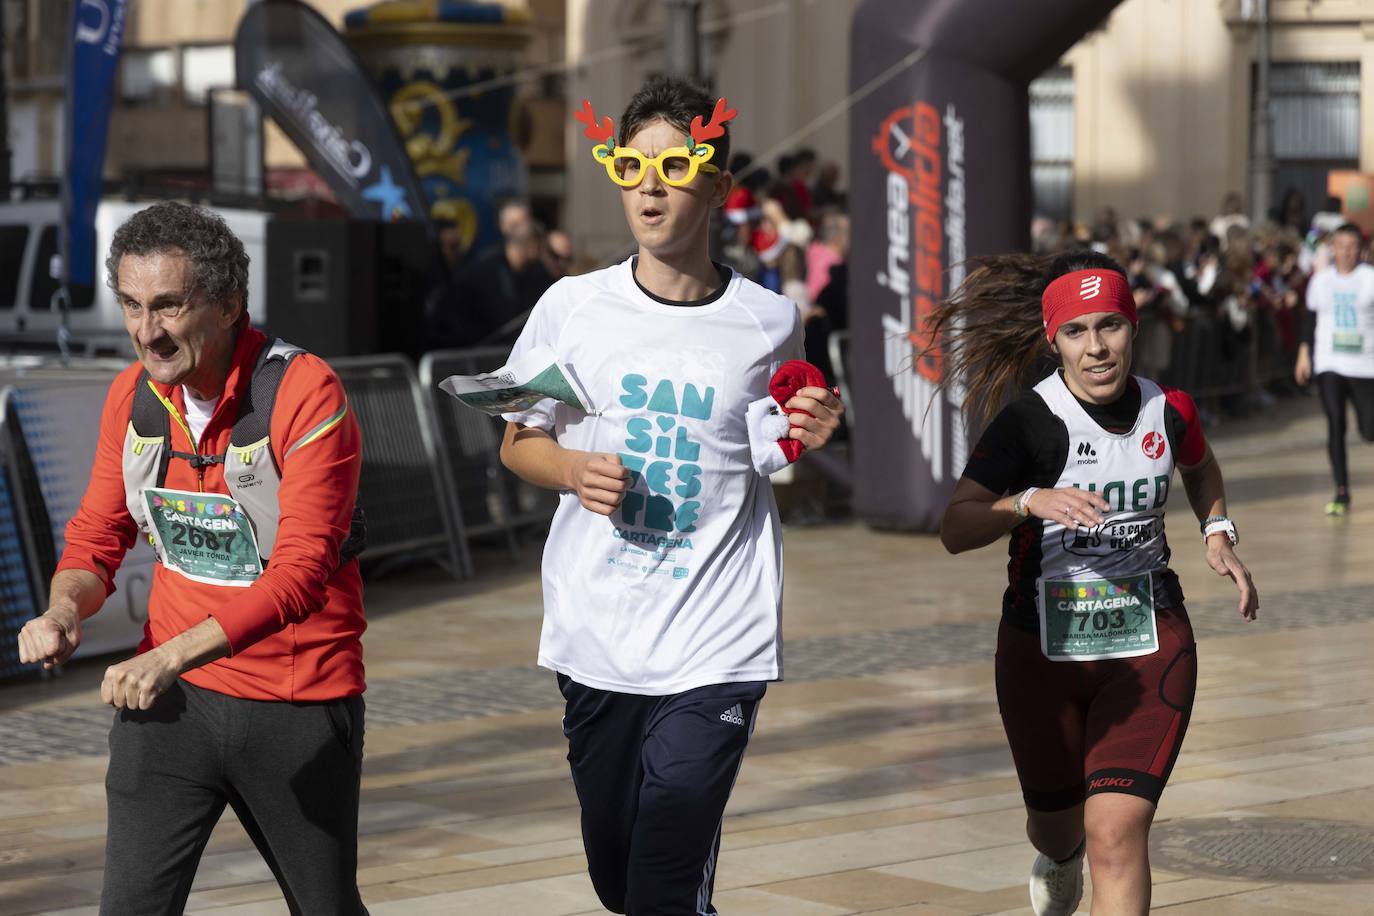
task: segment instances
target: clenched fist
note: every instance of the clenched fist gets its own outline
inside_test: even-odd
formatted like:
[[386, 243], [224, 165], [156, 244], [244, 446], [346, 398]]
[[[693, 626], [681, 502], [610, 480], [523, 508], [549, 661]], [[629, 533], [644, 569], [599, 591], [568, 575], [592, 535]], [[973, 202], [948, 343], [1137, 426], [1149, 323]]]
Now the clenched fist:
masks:
[[600, 515], [609, 516], [618, 508], [629, 488], [630, 471], [624, 467], [618, 455], [587, 452], [580, 452], [572, 459], [569, 472], [569, 487], [576, 492], [583, 507]]
[[51, 609], [46, 613], [29, 621], [22, 628], [18, 639], [21, 664], [42, 663], [45, 670], [67, 662], [81, 642], [80, 615], [74, 611]]
[[119, 709], [131, 709], [146, 710], [151, 708], [155, 699], [168, 690], [180, 674], [181, 668], [169, 659], [164, 647], [150, 651], [108, 668], [101, 685], [101, 701]]

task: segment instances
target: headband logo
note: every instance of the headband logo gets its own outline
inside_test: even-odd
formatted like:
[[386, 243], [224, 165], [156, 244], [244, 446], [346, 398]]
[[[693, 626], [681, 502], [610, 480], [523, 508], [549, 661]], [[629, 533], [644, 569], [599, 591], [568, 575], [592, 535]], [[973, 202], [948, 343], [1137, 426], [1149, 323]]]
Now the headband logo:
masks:
[[1081, 300], [1086, 301], [1096, 297], [1100, 294], [1102, 282], [1102, 277], [1099, 275], [1091, 275], [1083, 278], [1080, 285], [1079, 295]]

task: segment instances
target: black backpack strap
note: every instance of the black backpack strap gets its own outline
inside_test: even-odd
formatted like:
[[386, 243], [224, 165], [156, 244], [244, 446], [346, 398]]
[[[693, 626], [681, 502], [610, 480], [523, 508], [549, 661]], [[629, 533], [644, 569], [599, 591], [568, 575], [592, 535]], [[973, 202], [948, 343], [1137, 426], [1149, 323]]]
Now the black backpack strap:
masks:
[[162, 438], [165, 443], [160, 460], [155, 486], [160, 487], [165, 485], [169, 464], [172, 454], [170, 435], [171, 420], [165, 406], [150, 387], [148, 371], [142, 370], [135, 385], [131, 415], [131, 422], [137, 436], [144, 438]]
[[[292, 357], [300, 351], [272, 356], [271, 351], [276, 342], [274, 337], [264, 342], [257, 357], [246, 396], [240, 402], [230, 441], [232, 446], [248, 446], [269, 437], [272, 413], [279, 388]], [[275, 451], [281, 445], [273, 442], [271, 450], [273, 462], [280, 472], [280, 464]]]
[[[256, 359], [247, 395], [239, 404], [238, 413], [231, 435], [231, 446], [248, 446], [269, 437], [271, 418], [279, 388], [292, 359], [304, 351], [296, 350], [274, 356], [271, 352], [278, 340], [271, 337], [263, 345]], [[354, 509], [349, 532], [340, 549], [340, 566], [358, 556], [366, 546], [366, 524], [361, 504], [357, 504]], [[284, 443], [269, 443], [269, 452], [279, 474], [282, 468], [275, 451]]]
[[361, 554], [367, 548], [367, 532], [364, 512], [359, 495], [356, 500], [348, 534], [340, 547], [339, 556], [339, 567], [341, 567]]

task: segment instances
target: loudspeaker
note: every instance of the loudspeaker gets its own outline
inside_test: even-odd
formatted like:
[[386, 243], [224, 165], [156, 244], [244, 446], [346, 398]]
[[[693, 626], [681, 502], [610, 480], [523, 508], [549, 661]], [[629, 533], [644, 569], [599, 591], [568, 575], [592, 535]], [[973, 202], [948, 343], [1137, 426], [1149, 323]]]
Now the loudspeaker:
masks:
[[377, 221], [312, 219], [273, 219], [267, 225], [267, 332], [323, 357], [399, 352], [417, 358], [425, 347], [424, 304], [430, 280], [430, 260], [433, 250], [422, 224], [415, 222], [382, 223]]

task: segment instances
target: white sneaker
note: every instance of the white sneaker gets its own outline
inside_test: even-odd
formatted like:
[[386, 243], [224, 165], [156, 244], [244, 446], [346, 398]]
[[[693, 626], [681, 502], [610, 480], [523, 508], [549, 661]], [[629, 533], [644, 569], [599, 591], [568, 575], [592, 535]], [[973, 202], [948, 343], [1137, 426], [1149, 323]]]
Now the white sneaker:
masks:
[[1039, 854], [1033, 864], [1029, 884], [1031, 906], [1036, 916], [1072, 916], [1081, 901], [1083, 889], [1083, 874], [1084, 844], [1073, 858], [1062, 864], [1043, 854]]

